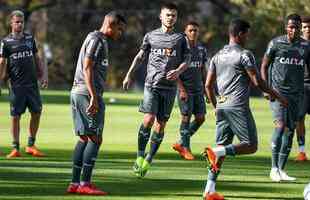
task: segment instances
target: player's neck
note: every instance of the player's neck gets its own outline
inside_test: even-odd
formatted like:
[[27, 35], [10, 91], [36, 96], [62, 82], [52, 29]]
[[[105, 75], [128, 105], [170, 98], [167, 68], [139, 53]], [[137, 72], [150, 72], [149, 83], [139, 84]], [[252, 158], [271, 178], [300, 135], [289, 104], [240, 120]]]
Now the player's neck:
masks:
[[310, 35], [306, 36], [304, 35], [300, 36], [305, 40], [310, 41]]
[[163, 32], [165, 33], [169, 33], [173, 31], [173, 27], [169, 27], [162, 25], [162, 27], [161, 27]]
[[190, 47], [192, 48], [196, 46], [197, 45], [197, 41], [195, 40], [188, 40], [189, 42]]
[[239, 40], [234, 38], [230, 38], [229, 43], [229, 45], [236, 45], [243, 46]]
[[12, 31], [12, 33], [11, 33], [13, 37], [18, 39], [22, 38], [24, 34], [22, 33], [24, 32], [16, 32]]

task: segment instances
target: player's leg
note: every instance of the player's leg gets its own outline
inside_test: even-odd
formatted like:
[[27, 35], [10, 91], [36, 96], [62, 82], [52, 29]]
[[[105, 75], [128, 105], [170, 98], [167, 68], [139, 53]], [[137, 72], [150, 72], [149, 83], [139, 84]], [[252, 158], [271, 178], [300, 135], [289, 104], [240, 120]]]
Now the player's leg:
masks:
[[21, 156], [20, 151], [20, 121], [21, 115], [25, 112], [26, 108], [26, 95], [23, 89], [14, 88], [10, 88], [10, 99], [11, 129], [11, 134], [13, 139], [12, 146], [13, 148], [11, 152], [7, 156], [7, 158], [19, 157]]
[[298, 161], [306, 161], [308, 160], [305, 152], [305, 117], [303, 117], [297, 122], [296, 129], [297, 138], [298, 148], [298, 154], [295, 160]]
[[26, 103], [27, 101], [27, 106], [29, 109], [31, 115], [30, 120], [29, 127], [29, 131], [28, 144], [25, 150], [25, 152], [37, 157], [41, 157], [45, 155], [40, 151], [38, 149], [35, 145], [36, 138], [40, 122], [41, 113], [42, 109], [42, 104], [40, 95], [39, 90], [36, 86], [32, 88], [27, 88], [27, 98]]
[[[224, 160], [225, 150], [225, 146], [229, 146], [232, 143], [233, 139], [233, 133], [227, 120], [224, 113], [224, 110], [219, 109], [217, 110], [216, 133], [216, 142], [218, 146], [214, 148], [209, 148], [211, 147], [206, 148], [204, 154], [209, 163], [208, 172], [208, 177], [203, 196], [206, 200], [213, 199], [224, 199], [224, 197], [220, 194], [216, 192], [216, 181], [218, 176], [220, 172], [220, 168]], [[214, 153], [216, 149], [217, 153]]]
[[193, 112], [193, 113], [195, 117], [193, 121], [191, 123], [189, 128], [191, 136], [192, 137], [197, 131], [204, 122], [205, 120], [206, 108], [206, 104], [205, 99], [203, 94], [196, 94], [198, 95], [194, 95]]

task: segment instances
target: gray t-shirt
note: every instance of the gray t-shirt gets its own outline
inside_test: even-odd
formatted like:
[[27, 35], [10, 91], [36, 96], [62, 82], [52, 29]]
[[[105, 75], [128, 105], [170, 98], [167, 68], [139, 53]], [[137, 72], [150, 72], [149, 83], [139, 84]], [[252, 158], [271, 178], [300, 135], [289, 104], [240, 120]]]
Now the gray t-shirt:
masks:
[[147, 70], [147, 74], [145, 84], [148, 87], [166, 89], [176, 89], [176, 81], [171, 81], [166, 79], [167, 72], [174, 69], [178, 68], [181, 63], [186, 62], [189, 56], [189, 51], [185, 37], [182, 33], [176, 33], [172, 32], [168, 33], [163, 32], [161, 28], [148, 32], [144, 37], [143, 42], [140, 48], [145, 51], [145, 53], [149, 55], [148, 59]]
[[192, 94], [199, 94], [203, 93], [204, 90], [203, 77], [202, 71], [207, 61], [207, 50], [201, 43], [190, 49], [191, 57], [191, 61], [186, 71], [183, 72], [180, 76], [181, 81], [182, 81], [187, 93]]
[[249, 107], [250, 79], [246, 71], [248, 69], [253, 69], [257, 70], [257, 68], [254, 56], [251, 51], [244, 49], [240, 46], [236, 44], [227, 45], [222, 49], [211, 59], [209, 68], [207, 73], [212, 72], [216, 74], [216, 79], [219, 96], [217, 103], [217, 108], [227, 108], [231, 109], [238, 108], [245, 106]]
[[0, 47], [0, 57], [3, 57], [7, 59], [7, 71], [9, 79], [10, 79], [11, 87], [33, 87], [33, 86], [37, 87], [37, 67], [35, 61], [35, 55], [37, 51], [36, 43], [32, 35], [25, 32], [22, 38], [15, 38], [11, 33], [6, 37], [2, 39]]
[[265, 55], [272, 61], [268, 69], [268, 82], [271, 86], [282, 94], [287, 96], [296, 97], [303, 92], [304, 76], [304, 70], [306, 65], [309, 65], [310, 57], [309, 46], [309, 42], [308, 42], [301, 38], [292, 43], [289, 42], [286, 35], [282, 35], [271, 40], [268, 46]]
[[72, 89], [72, 93], [89, 95], [89, 93], [85, 81], [84, 73], [83, 72], [84, 66], [83, 60], [87, 57], [94, 61], [93, 71], [94, 79], [93, 78], [95, 90], [98, 96], [102, 95], [104, 90], [107, 71], [107, 68], [109, 64], [108, 55], [108, 46], [107, 39], [102, 33], [98, 31], [93, 32], [89, 33], [84, 42], [80, 50], [79, 56], [76, 68], [76, 70]]

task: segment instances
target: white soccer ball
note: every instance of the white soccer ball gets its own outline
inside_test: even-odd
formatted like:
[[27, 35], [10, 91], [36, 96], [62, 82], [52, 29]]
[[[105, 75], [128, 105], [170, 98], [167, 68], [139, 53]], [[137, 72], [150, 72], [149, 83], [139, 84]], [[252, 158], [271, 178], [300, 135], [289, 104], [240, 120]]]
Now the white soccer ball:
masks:
[[304, 189], [304, 199], [306, 200], [310, 200], [310, 183], [306, 185]]

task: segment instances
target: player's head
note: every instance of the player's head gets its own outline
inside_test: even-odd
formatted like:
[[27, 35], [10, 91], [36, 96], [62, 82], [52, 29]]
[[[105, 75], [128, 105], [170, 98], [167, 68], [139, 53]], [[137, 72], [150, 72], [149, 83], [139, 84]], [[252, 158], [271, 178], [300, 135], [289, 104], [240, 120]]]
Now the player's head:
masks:
[[302, 19], [302, 25], [301, 29], [302, 33], [304, 39], [310, 40], [310, 16], [303, 16]]
[[188, 40], [197, 42], [199, 35], [199, 24], [197, 22], [193, 21], [190, 21], [186, 23], [184, 27], [184, 31], [188, 39]]
[[292, 40], [299, 37], [300, 33], [301, 23], [301, 17], [297, 14], [294, 13], [287, 16], [285, 20], [285, 27], [288, 39]]
[[115, 40], [119, 39], [125, 30], [126, 25], [127, 23], [123, 15], [115, 11], [112, 11], [105, 15], [104, 20], [102, 27], [103, 30], [105, 35]]
[[10, 17], [10, 24], [12, 32], [17, 33], [23, 32], [24, 28], [24, 13], [22, 11], [18, 10], [15, 10], [11, 12]]
[[169, 29], [173, 28], [174, 24], [175, 25], [177, 18], [177, 6], [173, 3], [166, 3], [161, 6], [160, 17], [160, 18], [162, 25]]
[[244, 20], [239, 18], [235, 18], [230, 21], [229, 28], [229, 34], [230, 40], [232, 40], [238, 44], [243, 45], [241, 46], [245, 45], [246, 42], [249, 34], [250, 25], [249, 22], [248, 22]]

